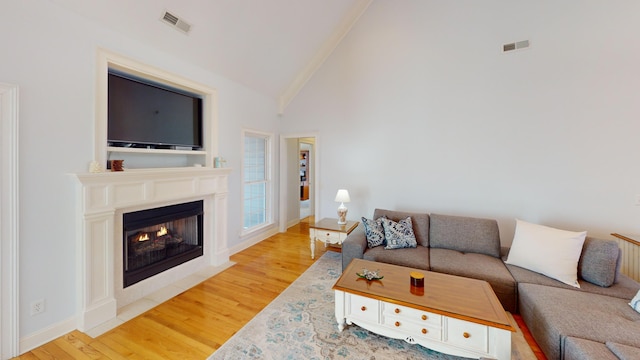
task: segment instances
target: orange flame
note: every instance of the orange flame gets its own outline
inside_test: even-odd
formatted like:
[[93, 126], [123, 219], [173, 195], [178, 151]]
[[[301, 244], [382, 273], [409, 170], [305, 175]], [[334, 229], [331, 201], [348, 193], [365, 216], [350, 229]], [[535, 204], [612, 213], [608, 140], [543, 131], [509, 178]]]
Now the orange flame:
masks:
[[163, 236], [167, 234], [167, 228], [163, 226], [161, 226], [161, 228], [157, 233], [157, 235], [158, 237]]
[[137, 240], [138, 241], [140, 242], [149, 240], [149, 237], [147, 233], [143, 233], [145, 234], [139, 236]]

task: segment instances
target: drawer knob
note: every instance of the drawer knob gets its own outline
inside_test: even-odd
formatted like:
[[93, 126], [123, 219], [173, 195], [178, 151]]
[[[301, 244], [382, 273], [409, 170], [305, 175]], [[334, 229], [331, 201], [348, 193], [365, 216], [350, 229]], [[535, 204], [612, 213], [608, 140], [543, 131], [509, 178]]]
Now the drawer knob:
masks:
[[398, 321], [396, 321], [395, 324], [396, 327], [399, 327], [400, 326], [400, 322]]
[[400, 313], [400, 309], [398, 308], [396, 308], [395, 311], [396, 315], [398, 313]]
[[367, 307], [366, 309], [366, 306], [362, 306], [361, 309], [361, 311], [366, 311]]
[[469, 338], [471, 336], [468, 332], [464, 332], [463, 335], [464, 338]]
[[330, 233], [327, 233], [326, 236], [329, 237], [330, 235]]
[[424, 328], [421, 330], [422, 334], [427, 334], [428, 332], [428, 330]]
[[429, 318], [425, 315], [422, 315], [421, 318], [422, 320], [426, 320]]

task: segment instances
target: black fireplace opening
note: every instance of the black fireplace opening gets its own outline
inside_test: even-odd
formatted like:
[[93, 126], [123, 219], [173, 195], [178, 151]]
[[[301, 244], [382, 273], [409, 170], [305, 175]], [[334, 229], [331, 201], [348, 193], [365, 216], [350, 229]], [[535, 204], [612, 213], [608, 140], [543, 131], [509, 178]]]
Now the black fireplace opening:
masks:
[[124, 288], [162, 272], [203, 255], [203, 200], [127, 213], [123, 214], [123, 284]]

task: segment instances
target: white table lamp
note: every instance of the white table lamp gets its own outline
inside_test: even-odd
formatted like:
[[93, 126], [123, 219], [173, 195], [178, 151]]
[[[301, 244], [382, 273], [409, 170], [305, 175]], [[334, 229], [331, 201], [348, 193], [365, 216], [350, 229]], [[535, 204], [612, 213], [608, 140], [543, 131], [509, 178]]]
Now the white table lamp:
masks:
[[347, 208], [344, 204], [345, 203], [350, 202], [350, 197], [348, 191], [345, 189], [339, 189], [337, 193], [334, 201], [336, 202], [340, 202], [341, 203], [339, 207], [338, 208], [337, 213], [339, 218], [338, 220], [338, 224], [346, 224], [346, 217], [348, 209]]

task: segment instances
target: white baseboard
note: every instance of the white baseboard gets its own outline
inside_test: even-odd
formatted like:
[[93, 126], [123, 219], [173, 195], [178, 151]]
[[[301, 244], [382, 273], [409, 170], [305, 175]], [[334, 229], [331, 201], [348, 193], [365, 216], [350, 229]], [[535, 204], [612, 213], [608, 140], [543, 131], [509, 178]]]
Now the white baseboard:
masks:
[[300, 223], [300, 219], [294, 219], [289, 221], [288, 221], [286, 226], [287, 228], [288, 229], [294, 226], [299, 224]]
[[77, 329], [77, 319], [73, 317], [35, 332], [19, 339], [19, 350], [20, 354], [23, 354], [57, 338]]

